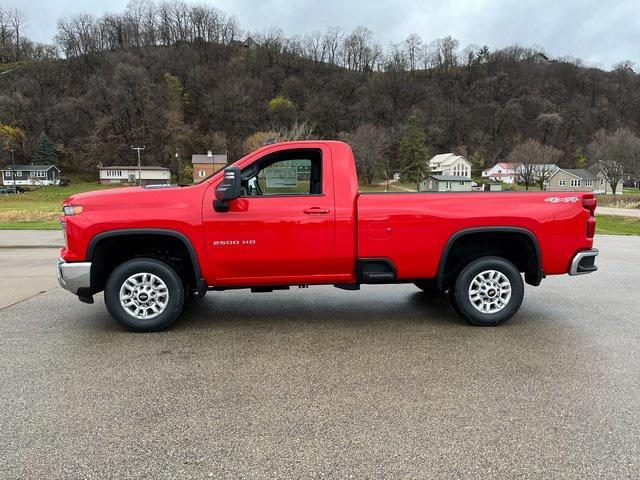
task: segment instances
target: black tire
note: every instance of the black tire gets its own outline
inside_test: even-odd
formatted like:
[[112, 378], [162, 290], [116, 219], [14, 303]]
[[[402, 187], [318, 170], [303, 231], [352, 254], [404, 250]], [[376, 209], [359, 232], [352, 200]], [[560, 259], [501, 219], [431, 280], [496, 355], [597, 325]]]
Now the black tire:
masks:
[[[522, 277], [517, 268], [509, 261], [500, 257], [483, 257], [469, 263], [460, 273], [450, 291], [450, 299], [455, 311], [470, 323], [479, 326], [496, 326], [508, 321], [520, 308], [524, 295], [524, 285]], [[511, 294], [506, 303], [500, 310], [493, 313], [485, 313], [476, 308], [470, 299], [469, 292], [470, 287], [477, 275], [489, 270], [498, 271], [508, 279], [511, 290]], [[490, 285], [487, 294], [495, 294]]]
[[[147, 258], [137, 258], [123, 263], [114, 270], [109, 277], [106, 284], [104, 296], [107, 309], [119, 324], [132, 331], [139, 332], [147, 332], [164, 330], [172, 325], [180, 315], [184, 307], [185, 291], [180, 278], [170, 266], [158, 260]], [[124, 309], [120, 301], [120, 290], [125, 281], [134, 274], [149, 273], [156, 276], [166, 285], [168, 292], [168, 297], [165, 308], [155, 318], [145, 319], [137, 318]]]

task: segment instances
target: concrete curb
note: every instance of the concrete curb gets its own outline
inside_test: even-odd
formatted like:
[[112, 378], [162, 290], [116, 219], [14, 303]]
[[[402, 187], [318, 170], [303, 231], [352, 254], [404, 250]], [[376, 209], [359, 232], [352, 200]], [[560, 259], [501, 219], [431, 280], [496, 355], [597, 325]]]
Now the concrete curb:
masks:
[[59, 249], [64, 246], [60, 244], [40, 244], [38, 245], [0, 245], [0, 249]]

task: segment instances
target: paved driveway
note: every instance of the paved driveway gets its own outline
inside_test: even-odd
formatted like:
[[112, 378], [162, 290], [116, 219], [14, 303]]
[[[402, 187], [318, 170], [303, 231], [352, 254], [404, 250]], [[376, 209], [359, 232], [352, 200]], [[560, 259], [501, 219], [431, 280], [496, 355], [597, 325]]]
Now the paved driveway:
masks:
[[99, 295], [95, 305], [82, 305], [58, 286], [0, 312], [0, 478], [348, 478], [637, 478], [640, 474], [640, 237], [600, 237], [600, 271], [590, 276], [549, 278], [538, 288], [528, 288], [521, 313], [500, 328], [472, 328], [454, 316], [444, 299], [430, 301], [410, 285], [367, 287], [357, 293], [322, 287], [260, 295], [240, 291], [211, 294], [188, 309], [184, 318], [171, 331], [154, 334], [132, 334], [119, 329], [108, 317]]

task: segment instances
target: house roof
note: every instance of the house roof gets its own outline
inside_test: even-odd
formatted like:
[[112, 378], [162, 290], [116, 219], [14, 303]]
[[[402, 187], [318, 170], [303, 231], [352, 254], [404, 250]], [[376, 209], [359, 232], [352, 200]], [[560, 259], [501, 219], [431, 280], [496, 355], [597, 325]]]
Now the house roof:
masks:
[[[517, 167], [517, 164], [513, 163], [500, 162], [488, 168], [483, 170], [483, 173], [488, 172], [498, 167], [504, 170], [510, 170], [514, 172]], [[491, 174], [494, 175], [500, 175], [504, 174], [506, 172], [500, 172], [502, 173]], [[513, 174], [511, 173], [506, 173], [508, 175]]]
[[467, 159], [462, 156], [451, 153], [447, 153], [441, 154], [436, 155], [430, 159], [428, 163], [431, 167], [435, 167], [446, 166], [450, 165], [459, 159], [463, 159], [465, 162], [469, 163]]
[[534, 170], [541, 171], [539, 170], [550, 171], [556, 171], [560, 168], [557, 165], [553, 164], [529, 164], [525, 166], [528, 167], [526, 168], [531, 167], [533, 171]]
[[594, 179], [597, 177], [597, 173], [594, 172], [587, 169], [572, 169], [560, 168], [553, 174], [555, 175], [561, 171], [562, 171], [578, 178], [585, 179]]
[[124, 166], [120, 165], [116, 165], [114, 166], [106, 166], [98, 167], [99, 170], [112, 170], [116, 169], [129, 170], [164, 170], [168, 171], [170, 169], [165, 167], [159, 166], [141, 166], [139, 167], [135, 165]]
[[228, 162], [228, 158], [227, 154], [214, 154], [210, 156], [207, 154], [192, 154], [192, 163], [195, 164], [222, 164], [222, 163], [226, 164]]
[[46, 171], [52, 168], [56, 168], [59, 172], [61, 170], [57, 166], [50, 164], [46, 165], [40, 164], [38, 165], [10, 165], [0, 169], [0, 171], [13, 171], [11, 170], [20, 171]]
[[430, 175], [430, 177], [435, 179], [439, 181], [467, 181], [471, 182], [472, 181], [470, 178], [463, 176], [440, 175]]

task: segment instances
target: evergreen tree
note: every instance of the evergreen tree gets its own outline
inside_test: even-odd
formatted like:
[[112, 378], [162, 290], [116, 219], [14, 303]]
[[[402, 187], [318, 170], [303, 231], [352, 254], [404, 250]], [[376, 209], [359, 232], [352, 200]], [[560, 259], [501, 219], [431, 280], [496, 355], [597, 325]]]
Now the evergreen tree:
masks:
[[429, 171], [428, 167], [429, 153], [426, 143], [426, 134], [421, 130], [415, 117], [412, 116], [407, 123], [405, 132], [400, 142], [399, 153], [399, 161], [401, 178], [405, 181], [416, 184], [416, 188], [419, 189], [420, 182], [426, 177]]
[[58, 159], [54, 145], [50, 138], [43, 131], [37, 139], [35, 149], [33, 154], [32, 161], [35, 164], [52, 164], [57, 165]]

